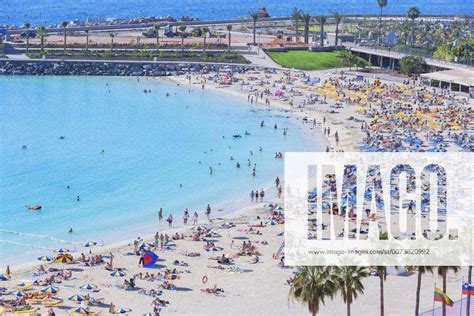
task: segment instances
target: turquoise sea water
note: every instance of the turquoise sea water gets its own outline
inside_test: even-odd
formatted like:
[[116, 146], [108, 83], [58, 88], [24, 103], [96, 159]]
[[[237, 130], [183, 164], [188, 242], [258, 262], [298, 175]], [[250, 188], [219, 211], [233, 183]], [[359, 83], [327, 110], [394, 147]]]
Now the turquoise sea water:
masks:
[[[248, 12], [261, 7], [266, 7], [271, 16], [290, 16], [292, 8], [296, 7], [314, 15], [329, 14], [336, 11], [346, 14], [378, 14], [379, 11], [376, 0], [329, 0], [323, 1], [309, 0], [169, 0], [61, 0], [2, 0], [0, 4], [0, 24], [12, 24], [21, 25], [27, 21], [34, 24], [56, 24], [66, 20], [93, 18], [105, 18], [109, 17], [126, 18], [138, 16], [167, 16], [180, 17], [185, 15], [203, 19], [219, 19], [236, 18], [242, 16], [248, 16]], [[423, 14], [447, 15], [460, 14], [465, 15], [474, 13], [474, 3], [470, 0], [389, 0], [387, 7], [383, 9], [386, 14], [405, 14], [410, 6], [417, 6]]]
[[[63, 247], [81, 249], [78, 244], [90, 240], [103, 241], [107, 244], [157, 231], [157, 209], [162, 206], [166, 217], [172, 211], [177, 222], [181, 222], [184, 208], [202, 212], [209, 202], [214, 208], [214, 216], [218, 216], [217, 208], [236, 208], [243, 204], [234, 201], [241, 199], [247, 203], [250, 189], [259, 189], [271, 183], [276, 175], [283, 173], [283, 160], [274, 160], [274, 152], [314, 150], [326, 148], [321, 133], [287, 117], [287, 113], [249, 106], [246, 102], [218, 93], [180, 86], [170, 82], [145, 79], [106, 77], [0, 77], [0, 124], [1, 128], [0, 141], [1, 154], [0, 175], [0, 234], [1, 266], [51, 251], [34, 247], [54, 248]], [[251, 168], [246, 165], [247, 159], [257, 164], [257, 177], [251, 177]], [[42, 211], [34, 212], [25, 210], [26, 205], [43, 205]], [[244, 134], [246, 130], [252, 135], [234, 139], [233, 134]], [[283, 136], [282, 127], [289, 127], [288, 136]], [[267, 127], [260, 128], [260, 120], [266, 120]], [[11, 231], [43, 236], [17, 235]], [[234, 168], [237, 160], [243, 165], [240, 169]], [[151, 93], [144, 94], [143, 89], [152, 89]], [[210, 165], [214, 170], [213, 175], [208, 174]], [[73, 234], [68, 233], [69, 226], [75, 230]], [[53, 239], [65, 240], [64, 244]], [[236, 161], [230, 161], [231, 154]], [[279, 128], [273, 129], [275, 122]]]

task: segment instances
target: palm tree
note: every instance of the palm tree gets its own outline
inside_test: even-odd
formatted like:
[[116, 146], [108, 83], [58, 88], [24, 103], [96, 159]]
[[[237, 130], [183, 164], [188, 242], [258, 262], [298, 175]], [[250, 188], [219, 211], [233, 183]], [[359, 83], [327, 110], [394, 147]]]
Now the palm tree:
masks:
[[414, 24], [416, 17], [417, 19], [420, 15], [420, 12], [418, 8], [416, 7], [410, 7], [407, 12], [407, 15], [408, 17], [411, 21], [411, 45], [414, 46], [414, 30], [415, 24]]
[[324, 25], [327, 19], [326, 17], [322, 16], [318, 16], [317, 19], [320, 25], [320, 46], [323, 47], [324, 47]]
[[38, 27], [37, 33], [40, 38], [40, 44], [41, 52], [43, 55], [44, 51], [44, 39], [47, 35], [46, 27], [45, 26], [42, 26]]
[[407, 45], [408, 37], [408, 36], [410, 29], [409, 25], [405, 22], [400, 25], [400, 35], [403, 36], [404, 42], [405, 47]]
[[380, 46], [382, 34], [382, 22], [383, 8], [388, 5], [388, 0], [377, 0], [380, 11], [379, 20], [379, 39], [378, 41]]
[[256, 43], [256, 28], [257, 22], [259, 18], [259, 14], [258, 11], [249, 12], [253, 22], [253, 44], [255, 47]]
[[[472, 278], [472, 266], [469, 266], [468, 271], [468, 284], [471, 284]], [[466, 316], [470, 316], [470, 305], [471, 301], [470, 299], [470, 295], [468, 295], [467, 300], [467, 312]]]
[[69, 23], [67, 21], [63, 21], [65, 22], [62, 22], [63, 34], [64, 37], [63, 42], [63, 49], [64, 53], [62, 54], [66, 55], [66, 50], [67, 36], [66, 29]]
[[228, 51], [230, 51], [231, 45], [231, 35], [232, 25], [228, 24], [230, 25], [226, 25], [226, 28], [228, 32]]
[[380, 284], [379, 282], [380, 290], [380, 315], [383, 316], [384, 314], [384, 283], [386, 280], [387, 273], [386, 268], [386, 266], [377, 266], [376, 268], [379, 278]]
[[115, 34], [112, 32], [109, 33], [109, 34], [111, 41], [110, 51], [112, 52], [113, 50], [114, 40]]
[[367, 277], [367, 271], [365, 267], [349, 266], [336, 266], [334, 269], [334, 274], [333, 276], [336, 283], [337, 289], [342, 293], [343, 299], [347, 306], [347, 316], [350, 316], [350, 306], [352, 302], [356, 299], [359, 294], [363, 294], [364, 290], [364, 287], [362, 283], [363, 278]]
[[30, 30], [31, 26], [30, 23], [26, 22], [24, 25], [24, 27], [26, 30], [26, 54], [30, 53], [29, 52], [29, 44]]
[[291, 18], [294, 24], [296, 32], [296, 41], [298, 41], [299, 37], [299, 23], [302, 17], [302, 14], [300, 10], [299, 11], [296, 7], [292, 9]]
[[85, 51], [88, 52], [89, 46], [89, 30], [87, 29], [85, 30], [86, 38], [86, 44]]
[[[458, 272], [460, 268], [457, 266], [438, 266], [437, 269], [438, 275], [442, 277], [443, 283], [443, 292], [446, 293], [447, 289], [447, 274], [451, 271], [455, 273], [457, 273]], [[445, 316], [446, 316], [446, 306], [443, 301], [442, 310], [442, 315]]]
[[309, 29], [312, 17], [309, 13], [305, 13], [301, 15], [301, 18], [304, 24], [304, 43], [307, 44], [309, 43]]
[[408, 270], [416, 270], [417, 272], [417, 280], [416, 299], [415, 316], [419, 316], [419, 307], [420, 297], [421, 287], [422, 275], [425, 273], [433, 273], [433, 267], [429, 266], [416, 266], [414, 267], [407, 267]]
[[181, 54], [184, 55], [184, 40], [185, 32], [187, 28], [185, 25], [181, 25], [179, 28], [181, 39]]
[[319, 312], [320, 306], [325, 304], [325, 297], [334, 297], [336, 290], [336, 286], [332, 278], [331, 271], [331, 267], [306, 266], [308, 267], [301, 267], [299, 272], [296, 273], [290, 288], [290, 296], [295, 299], [308, 305], [309, 312], [314, 316]]
[[335, 22], [336, 26], [335, 31], [335, 46], [339, 45], [338, 44], [339, 26], [343, 19], [343, 15], [337, 12], [336, 11], [333, 15]]
[[205, 53], [206, 49], [206, 42], [207, 34], [209, 33], [209, 29], [208, 27], [204, 27], [202, 28], [203, 44], [203, 54]]
[[159, 49], [159, 33], [161, 26], [161, 24], [157, 23], [154, 25], [154, 29], [156, 38], [156, 51], [160, 50]]

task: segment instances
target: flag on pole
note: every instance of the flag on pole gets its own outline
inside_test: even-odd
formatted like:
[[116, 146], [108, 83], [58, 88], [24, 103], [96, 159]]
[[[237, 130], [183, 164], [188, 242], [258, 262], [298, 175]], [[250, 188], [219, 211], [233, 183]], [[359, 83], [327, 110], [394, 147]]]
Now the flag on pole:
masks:
[[443, 291], [436, 287], [435, 286], [434, 301], [441, 302], [451, 307], [452, 307], [454, 303]]
[[462, 288], [462, 294], [465, 295], [474, 295], [474, 285], [472, 284], [467, 283], [463, 283]]

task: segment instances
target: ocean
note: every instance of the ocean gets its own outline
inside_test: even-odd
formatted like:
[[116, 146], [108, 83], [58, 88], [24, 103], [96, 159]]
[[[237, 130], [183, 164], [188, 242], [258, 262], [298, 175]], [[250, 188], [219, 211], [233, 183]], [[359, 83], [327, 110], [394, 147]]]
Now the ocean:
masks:
[[[185, 208], [203, 213], [207, 204], [211, 204], [214, 216], [219, 216], [218, 208], [227, 211], [238, 208], [248, 203], [250, 190], [260, 189], [273, 183], [275, 176], [283, 174], [283, 160], [274, 159], [274, 152], [324, 150], [326, 144], [320, 131], [312, 130], [284, 112], [251, 106], [244, 101], [221, 93], [203, 90], [197, 85], [189, 92], [187, 86], [179, 86], [166, 80], [119, 77], [62, 77], [0, 76], [0, 93], [2, 100], [0, 107], [0, 146], [1, 150], [0, 179], [0, 266], [33, 259], [35, 255], [51, 254], [51, 249], [60, 247], [81, 250], [81, 244], [90, 240], [108, 244], [152, 233], [159, 229], [157, 211], [163, 206], [165, 218], [172, 212], [176, 222], [182, 223], [182, 215]], [[43, 205], [41, 211], [28, 211], [24, 205]], [[256, 164], [257, 176], [253, 177], [247, 159]], [[283, 135], [283, 127], [289, 128], [287, 136]], [[259, 127], [262, 120], [266, 121], [266, 127]], [[240, 170], [235, 167], [237, 160], [241, 165]], [[233, 138], [234, 134], [241, 134], [242, 138]], [[143, 93], [144, 89], [151, 89], [151, 93]], [[69, 228], [73, 228], [73, 234], [68, 233]]]
[[[203, 19], [215, 20], [248, 16], [249, 11], [262, 7], [266, 7], [271, 16], [289, 16], [292, 8], [296, 7], [314, 15], [329, 14], [336, 11], [346, 14], [378, 14], [379, 11], [376, 0], [329, 0], [323, 1], [309, 0], [162, 0], [34, 0], [3, 0], [0, 4], [0, 24], [6, 24], [21, 25], [26, 22], [39, 25], [44, 24], [49, 25], [77, 19], [114, 17], [119, 18], [128, 18], [138, 16], [171, 16], [175, 17], [188, 16]], [[387, 7], [383, 9], [386, 14], [405, 14], [410, 6], [417, 6], [422, 14], [439, 15], [463, 15], [474, 14], [474, 3], [469, 0], [389, 0]]]

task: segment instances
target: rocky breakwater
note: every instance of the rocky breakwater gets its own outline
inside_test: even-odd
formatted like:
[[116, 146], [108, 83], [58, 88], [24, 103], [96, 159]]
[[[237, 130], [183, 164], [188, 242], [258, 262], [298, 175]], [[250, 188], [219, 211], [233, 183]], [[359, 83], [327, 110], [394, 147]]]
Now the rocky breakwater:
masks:
[[64, 61], [42, 60], [0, 60], [0, 74], [7, 75], [56, 75], [101, 76], [165, 76], [195, 72], [212, 72], [222, 70], [226, 71], [241, 72], [248, 70], [255, 69], [255, 67], [246, 65], [226, 64], [199, 63], [145, 62], [115, 62], [93, 61]]

